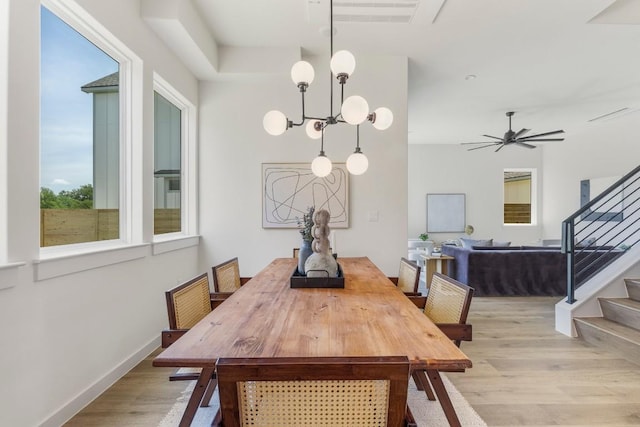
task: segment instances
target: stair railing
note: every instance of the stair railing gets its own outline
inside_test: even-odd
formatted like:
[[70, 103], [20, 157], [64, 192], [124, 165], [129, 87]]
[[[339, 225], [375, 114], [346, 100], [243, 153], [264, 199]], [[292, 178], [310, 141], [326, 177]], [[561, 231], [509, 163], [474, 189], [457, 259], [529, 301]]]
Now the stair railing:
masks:
[[562, 233], [561, 250], [567, 257], [567, 303], [572, 304], [576, 301], [575, 290], [593, 276], [619, 257], [624, 255], [628, 250], [640, 242], [640, 165], [606, 189], [562, 222]]

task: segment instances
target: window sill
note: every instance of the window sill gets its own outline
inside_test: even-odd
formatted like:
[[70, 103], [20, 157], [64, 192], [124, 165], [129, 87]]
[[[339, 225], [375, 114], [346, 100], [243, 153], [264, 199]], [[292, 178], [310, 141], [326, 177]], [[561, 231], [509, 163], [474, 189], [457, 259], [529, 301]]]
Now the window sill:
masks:
[[15, 287], [18, 281], [18, 269], [26, 265], [26, 262], [16, 262], [14, 263], [0, 264], [0, 290]]
[[178, 250], [199, 245], [200, 237], [199, 235], [192, 236], [188, 236], [181, 234], [168, 234], [166, 235], [157, 235], [154, 237], [154, 241], [152, 245], [152, 254], [157, 255], [172, 251]]
[[83, 245], [81, 250], [79, 245], [68, 245], [71, 247], [42, 248], [40, 259], [34, 261], [34, 273], [36, 282], [88, 270], [142, 258], [148, 255], [148, 244], [130, 245], [119, 243], [99, 244], [87, 247]]

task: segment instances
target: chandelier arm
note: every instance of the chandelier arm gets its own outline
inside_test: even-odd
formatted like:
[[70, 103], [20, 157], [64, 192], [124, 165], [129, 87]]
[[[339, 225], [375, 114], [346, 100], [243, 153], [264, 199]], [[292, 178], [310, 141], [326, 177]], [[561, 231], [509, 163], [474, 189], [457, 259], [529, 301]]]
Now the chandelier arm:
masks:
[[[334, 30], [333, 25], [333, 0], [330, 0], [330, 26], [329, 30], [330, 34], [330, 61], [333, 56], [333, 34]], [[329, 70], [330, 80], [330, 116], [334, 118], [333, 111], [333, 79], [331, 70]]]

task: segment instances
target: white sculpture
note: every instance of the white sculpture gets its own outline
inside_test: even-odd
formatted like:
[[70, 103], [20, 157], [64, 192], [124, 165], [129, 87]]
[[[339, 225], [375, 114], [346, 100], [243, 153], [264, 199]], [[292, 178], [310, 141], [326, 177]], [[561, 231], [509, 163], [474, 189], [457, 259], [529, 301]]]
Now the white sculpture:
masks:
[[338, 271], [338, 267], [336, 261], [330, 252], [330, 245], [328, 237], [330, 233], [329, 220], [330, 222], [330, 213], [326, 210], [317, 210], [314, 216], [314, 225], [312, 228], [312, 235], [314, 239], [312, 243], [312, 248], [314, 252], [305, 262], [305, 271], [308, 277], [328, 277], [337, 277]]

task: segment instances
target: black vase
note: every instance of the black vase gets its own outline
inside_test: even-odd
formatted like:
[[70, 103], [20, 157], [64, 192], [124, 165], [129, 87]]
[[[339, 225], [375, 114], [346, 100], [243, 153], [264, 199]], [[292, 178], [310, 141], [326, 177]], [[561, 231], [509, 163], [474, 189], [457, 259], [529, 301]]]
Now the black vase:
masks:
[[302, 275], [306, 274], [304, 266], [307, 259], [313, 252], [311, 246], [311, 242], [303, 240], [298, 253], [298, 272]]

